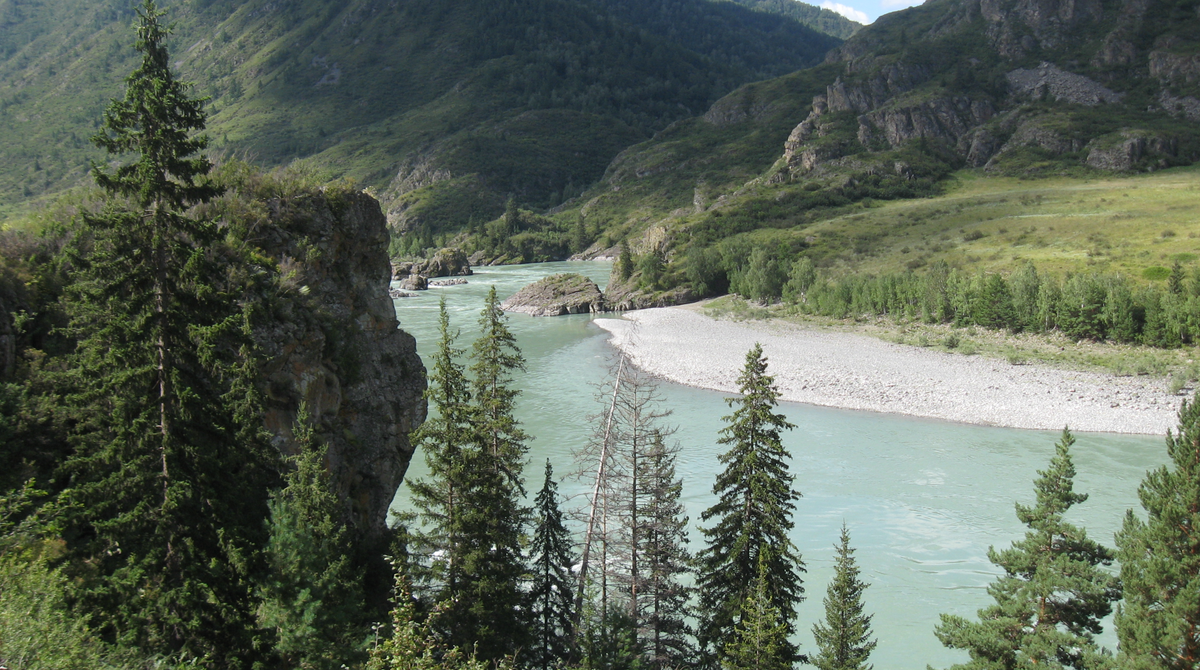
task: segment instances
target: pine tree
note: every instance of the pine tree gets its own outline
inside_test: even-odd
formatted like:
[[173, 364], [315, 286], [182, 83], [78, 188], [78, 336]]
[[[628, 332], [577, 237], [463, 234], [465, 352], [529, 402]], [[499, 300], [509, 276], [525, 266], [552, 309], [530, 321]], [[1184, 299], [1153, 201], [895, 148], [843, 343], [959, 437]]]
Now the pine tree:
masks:
[[1200, 560], [1195, 533], [1200, 526], [1200, 405], [1199, 396], [1181, 406], [1178, 432], [1167, 436], [1167, 451], [1171, 463], [1148, 473], [1139, 488], [1139, 497], [1148, 517], [1144, 522], [1129, 511], [1116, 538], [1125, 603], [1115, 616], [1122, 666], [1137, 669], [1171, 669], [1194, 668], [1200, 665]]
[[113, 154], [134, 154], [134, 160], [111, 171], [96, 165], [91, 172], [107, 196], [103, 211], [83, 215], [72, 262], [79, 275], [68, 300], [75, 340], [75, 391], [69, 399], [75, 416], [74, 453], [64, 467], [73, 484], [63, 495], [65, 534], [72, 539], [68, 557], [88, 566], [76, 594], [80, 607], [97, 615], [95, 622], [110, 640], [182, 659], [201, 659], [209, 665], [236, 668], [255, 662], [253, 606], [249, 575], [263, 537], [267, 490], [277, 459], [263, 438], [246, 315], [237, 306], [243, 290], [225, 275], [233, 252], [222, 246], [223, 234], [213, 222], [188, 216], [185, 211], [220, 192], [205, 180], [211, 163], [194, 155], [206, 147], [207, 138], [191, 134], [204, 129], [203, 100], [188, 97], [189, 85], [174, 78], [165, 42], [169, 33], [153, 0], [138, 9], [136, 50], [143, 56], [139, 67], [128, 77], [125, 97], [110, 104], [96, 143]]
[[433, 357], [428, 386], [425, 396], [432, 409], [431, 415], [414, 434], [413, 442], [424, 454], [430, 475], [428, 479], [408, 482], [423, 525], [413, 532], [414, 549], [427, 557], [438, 556], [421, 575], [425, 581], [433, 584], [435, 600], [452, 598], [457, 591], [462, 568], [461, 517], [458, 511], [463, 503], [466, 453], [472, 448], [473, 439], [469, 384], [463, 367], [457, 360], [463, 352], [453, 346], [459, 333], [451, 329], [444, 296], [439, 305], [439, 345]]
[[779, 610], [772, 605], [769, 586], [771, 577], [767, 567], [770, 548], [761, 546], [758, 552], [758, 571], [739, 610], [738, 620], [722, 650], [721, 665], [722, 670], [791, 670], [793, 664], [791, 659], [792, 647], [788, 640], [788, 627]]
[[341, 520], [341, 505], [330, 487], [324, 463], [326, 449], [317, 441], [306, 410], [302, 405], [293, 434], [300, 451], [291, 461], [295, 469], [286, 476], [286, 486], [272, 494], [270, 501], [269, 539], [265, 550], [268, 566], [267, 576], [259, 590], [258, 623], [276, 634], [276, 649], [288, 667], [334, 670], [351, 661], [356, 640], [356, 624], [363, 607], [362, 588], [359, 577], [353, 570], [346, 548], [350, 543], [347, 531]]
[[979, 622], [970, 622], [960, 616], [944, 615], [935, 633], [946, 647], [967, 650], [972, 660], [953, 667], [968, 670], [993, 670], [1013, 668], [1105, 668], [1111, 659], [1098, 649], [1092, 637], [1101, 631], [1100, 620], [1111, 611], [1113, 602], [1120, 597], [1119, 580], [1096, 567], [1111, 564], [1112, 552], [1088, 538], [1085, 531], [1062, 520], [1069, 507], [1087, 500], [1087, 495], [1073, 492], [1074, 467], [1068, 450], [1075, 440], [1065, 428], [1049, 466], [1035, 482], [1036, 504], [1032, 507], [1016, 504], [1017, 517], [1030, 528], [1023, 539], [1004, 551], [989, 550], [989, 560], [1005, 571], [987, 590], [997, 603], [979, 611]]
[[571, 571], [574, 560], [571, 550], [571, 538], [564, 525], [551, 463], [547, 458], [544, 483], [535, 500], [536, 524], [531, 547], [533, 578], [529, 594], [531, 626], [533, 642], [526, 659], [528, 666], [545, 670], [561, 666], [570, 656], [569, 640], [573, 639], [574, 582]]
[[[758, 561], [763, 560], [768, 578], [763, 585], [767, 603], [779, 613], [780, 623], [785, 626], [789, 637], [794, 631], [795, 608], [803, 598], [803, 562], [787, 534], [794, 527], [791, 517], [800, 494], [792, 489], [794, 477], [788, 471], [786, 461], [790, 456], [781, 443], [781, 431], [795, 427], [773, 411], [779, 396], [772, 377], [766, 374], [767, 362], [758, 343], [747, 353], [745, 366], [738, 382], [742, 397], [726, 399], [731, 406], [737, 406], [733, 414], [724, 418], [725, 423], [719, 443], [731, 448], [719, 457], [725, 468], [712, 487], [719, 501], [700, 515], [703, 521], [716, 520], [712, 527], [703, 529], [707, 545], [698, 556], [700, 604], [703, 614], [699, 638], [703, 645], [723, 656], [749, 591], [759, 572]], [[779, 663], [790, 663], [797, 657], [795, 646], [785, 640], [780, 650]]]
[[848, 528], [843, 524], [839, 543], [836, 547], [835, 575], [824, 600], [825, 620], [813, 626], [813, 633], [819, 651], [812, 663], [820, 670], [871, 670], [872, 666], [866, 662], [877, 642], [871, 638], [870, 624], [872, 616], [863, 613], [862, 595], [868, 585], [859, 579], [859, 570], [853, 555]]

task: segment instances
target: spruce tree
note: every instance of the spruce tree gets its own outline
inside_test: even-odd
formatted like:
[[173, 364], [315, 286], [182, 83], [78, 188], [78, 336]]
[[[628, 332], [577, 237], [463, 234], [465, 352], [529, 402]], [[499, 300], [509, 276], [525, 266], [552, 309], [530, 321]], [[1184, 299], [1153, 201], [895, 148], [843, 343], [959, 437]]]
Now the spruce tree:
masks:
[[668, 446], [661, 434], [656, 433], [651, 439], [648, 451], [639, 462], [641, 491], [637, 522], [640, 526], [637, 547], [641, 562], [638, 588], [640, 608], [638, 619], [649, 667], [660, 670], [691, 665], [695, 659], [694, 632], [688, 622], [694, 615], [689, 605], [692, 589], [686, 583], [693, 572], [692, 558], [688, 550], [687, 518], [681, 501], [682, 480], [676, 476], [675, 465], [678, 446]]
[[481, 335], [473, 345], [471, 423], [472, 445], [461, 455], [462, 491], [454, 525], [461, 564], [455, 589], [445, 593], [434, 625], [448, 634], [451, 644], [465, 648], [474, 644], [480, 659], [495, 662], [528, 647], [528, 625], [520, 610], [525, 598], [521, 584], [527, 573], [522, 548], [528, 512], [520, 503], [525, 491], [522, 478], [527, 438], [512, 414], [518, 391], [511, 386], [512, 371], [523, 369], [523, 360], [507, 325], [493, 286], [480, 316]]
[[1115, 617], [1122, 665], [1136, 670], [1196, 668], [1200, 663], [1200, 554], [1197, 550], [1196, 528], [1200, 528], [1200, 402], [1198, 397], [1182, 404], [1178, 432], [1167, 436], [1166, 443], [1170, 464], [1148, 472], [1139, 489], [1139, 497], [1147, 516], [1145, 522], [1128, 511], [1123, 527], [1116, 536], [1123, 588], [1124, 604]]
[[971, 661], [952, 667], [967, 670], [993, 670], [1015, 668], [1105, 668], [1111, 658], [1098, 649], [1092, 637], [1101, 631], [1100, 620], [1111, 612], [1113, 602], [1120, 597], [1119, 580], [1098, 568], [1112, 563], [1112, 552], [1088, 538], [1085, 531], [1062, 520], [1069, 508], [1086, 500], [1088, 495], [1073, 492], [1074, 467], [1068, 450], [1075, 440], [1065, 428], [1048, 469], [1040, 472], [1035, 484], [1036, 504], [1032, 507], [1016, 504], [1017, 517], [1029, 528], [1024, 538], [1005, 551], [988, 550], [989, 560], [1005, 571], [987, 590], [997, 603], [979, 611], [979, 622], [972, 622], [958, 616], [944, 615], [935, 633], [946, 647], [969, 651]]
[[813, 626], [813, 633], [819, 651], [812, 663], [820, 670], [871, 670], [872, 666], [866, 661], [877, 643], [871, 636], [870, 624], [872, 615], [864, 614], [862, 597], [867, 585], [859, 579], [859, 570], [853, 555], [848, 528], [843, 524], [839, 543], [836, 547], [835, 577], [829, 586], [824, 602], [825, 620]]
[[416, 569], [433, 590], [434, 600], [452, 598], [457, 591], [462, 567], [461, 525], [463, 517], [459, 513], [464, 493], [465, 460], [474, 440], [469, 384], [463, 366], [457, 361], [463, 352], [454, 346], [459, 333], [451, 328], [444, 297], [439, 304], [439, 344], [433, 358], [425, 398], [430, 403], [431, 415], [413, 435], [413, 444], [423, 452], [429, 471], [429, 479], [408, 482], [422, 525], [413, 531], [413, 548], [428, 558], [436, 555], [437, 559], [424, 562], [425, 570]]
[[[701, 644], [723, 656], [752, 585], [758, 576], [760, 560], [764, 562], [768, 578], [764, 584], [766, 602], [777, 611], [789, 637], [794, 631], [795, 608], [803, 598], [803, 563], [788, 535], [794, 524], [791, 517], [800, 494], [792, 488], [794, 477], [787, 470], [788, 453], [781, 442], [781, 431], [795, 427], [774, 411], [779, 395], [772, 376], [766, 374], [767, 361], [758, 343], [747, 354], [744, 369], [738, 380], [741, 397], [726, 399], [736, 410], [726, 418], [719, 443], [730, 447], [719, 459], [726, 466], [712, 487], [719, 501], [700, 515], [703, 521], [715, 524], [702, 530], [707, 544], [698, 557], [700, 567], [698, 582], [703, 616], [699, 635]], [[785, 640], [780, 650], [779, 663], [791, 663], [797, 655], [795, 646]]]
[[789, 655], [792, 648], [788, 640], [788, 627], [779, 610], [772, 605], [769, 589], [771, 577], [767, 567], [770, 548], [761, 546], [758, 555], [758, 571], [739, 609], [738, 621], [722, 650], [720, 665], [723, 670], [791, 670], [793, 663]]
[[143, 58], [127, 81], [125, 97], [110, 104], [95, 143], [114, 154], [133, 154], [133, 161], [111, 170], [95, 165], [91, 173], [107, 196], [103, 211], [83, 214], [71, 261], [78, 275], [67, 301], [75, 342], [75, 390], [68, 400], [74, 414], [74, 454], [64, 466], [72, 485], [62, 496], [64, 533], [71, 541], [67, 558], [85, 567], [75, 596], [107, 639], [151, 652], [228, 668], [250, 666], [257, 656], [250, 574], [263, 539], [266, 494], [277, 459], [263, 438], [247, 318], [238, 305], [243, 290], [225, 274], [236, 261], [214, 222], [189, 216], [186, 210], [220, 192], [205, 179], [211, 163], [195, 154], [205, 149], [203, 100], [188, 97], [189, 85], [174, 78], [165, 42], [169, 33], [153, 0], [138, 9], [136, 49]]
[[570, 535], [564, 525], [551, 463], [547, 458], [544, 483], [535, 500], [536, 525], [531, 548], [532, 583], [529, 593], [529, 608], [533, 643], [526, 658], [528, 666], [545, 670], [563, 665], [570, 657], [569, 640], [573, 638], [574, 581], [571, 572], [574, 561]]
[[512, 386], [512, 373], [525, 370], [524, 360], [511, 333], [505, 324], [506, 319], [493, 285], [486, 299], [479, 321], [481, 333], [473, 346], [471, 372], [473, 376], [472, 388], [475, 412], [474, 430], [480, 449], [486, 452], [487, 462], [501, 473], [505, 481], [521, 496], [525, 493], [522, 474], [527, 447], [528, 436], [520, 427], [513, 414], [518, 390]]
[[361, 579], [354, 571], [345, 549], [350, 545], [347, 530], [341, 520], [341, 506], [329, 483], [329, 476], [324, 464], [326, 449], [318, 442], [303, 405], [293, 432], [300, 452], [290, 459], [295, 469], [287, 475], [285, 487], [273, 493], [270, 500], [269, 538], [265, 550], [269, 570], [259, 590], [258, 620], [261, 625], [276, 633], [275, 647], [287, 667], [334, 670], [352, 661], [357, 635], [356, 625], [363, 606]]

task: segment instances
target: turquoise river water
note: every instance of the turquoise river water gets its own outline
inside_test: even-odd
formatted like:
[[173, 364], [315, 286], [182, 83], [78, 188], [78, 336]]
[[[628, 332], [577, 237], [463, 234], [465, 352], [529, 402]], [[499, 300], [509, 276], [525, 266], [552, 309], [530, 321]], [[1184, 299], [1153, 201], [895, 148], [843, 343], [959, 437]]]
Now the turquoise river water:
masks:
[[[988, 546], [1006, 547], [1025, 530], [1015, 517], [1013, 503], [1033, 501], [1032, 481], [1051, 458], [1058, 433], [973, 426], [887, 414], [840, 410], [785, 403], [780, 408], [797, 428], [784, 436], [800, 493], [792, 538], [806, 562], [806, 600], [798, 611], [798, 639], [804, 652], [815, 651], [810, 628], [823, 614], [822, 599], [832, 574], [833, 546], [843, 520], [848, 524], [863, 577], [870, 585], [864, 597], [879, 644], [870, 661], [881, 670], [918, 670], [966, 661], [966, 653], [944, 649], [932, 633], [941, 612], [971, 616], [990, 601], [985, 589], [999, 571], [986, 560]], [[533, 493], [540, 485], [545, 459], [550, 458], [559, 477], [573, 469], [572, 451], [584, 444], [590, 432], [587, 416], [599, 412], [595, 384], [603, 379], [611, 352], [606, 335], [587, 314], [541, 319], [513, 313], [508, 322], [527, 361], [527, 372], [518, 375], [520, 420], [532, 436], [526, 480]], [[1092, 497], [1071, 511], [1070, 520], [1085, 526], [1093, 537], [1109, 545], [1126, 509], [1137, 506], [1136, 488], [1146, 470], [1166, 461], [1163, 437], [1079, 433], [1073, 452], [1078, 470], [1076, 488]], [[558, 271], [580, 272], [605, 285], [611, 265], [597, 262], [565, 262], [477, 269], [466, 285], [438, 288], [395, 301], [401, 327], [416, 336], [420, 355], [427, 361], [437, 342], [437, 300], [445, 295], [454, 325], [462, 331], [459, 346], [468, 349], [477, 332], [476, 320], [489, 286], [495, 285], [502, 300], [526, 284]], [[665, 383], [661, 387], [682, 447], [678, 465], [692, 527], [691, 542], [699, 548], [699, 513], [713, 503], [712, 484], [719, 467], [717, 433], [729, 411], [721, 393]], [[569, 479], [560, 483], [560, 492], [576, 498], [566, 506], [582, 506], [586, 483]], [[423, 477], [427, 471], [419, 452], [408, 470], [407, 479]], [[408, 488], [402, 486], [395, 499], [396, 509], [408, 508]], [[1108, 624], [1100, 642], [1113, 649], [1116, 640]]]

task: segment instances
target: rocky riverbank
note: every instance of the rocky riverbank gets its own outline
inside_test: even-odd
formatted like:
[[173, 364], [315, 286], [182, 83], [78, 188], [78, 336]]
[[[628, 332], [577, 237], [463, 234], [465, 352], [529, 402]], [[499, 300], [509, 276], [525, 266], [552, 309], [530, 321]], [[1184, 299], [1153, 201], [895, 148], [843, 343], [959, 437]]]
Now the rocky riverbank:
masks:
[[612, 343], [630, 355], [639, 367], [677, 383], [734, 393], [746, 352], [756, 341], [762, 344], [783, 400], [839, 408], [895, 413], [967, 423], [1030, 429], [1061, 429], [1064, 425], [1079, 431], [1162, 435], [1176, 424], [1176, 415], [1182, 396], [1170, 394], [1165, 379], [1142, 376], [1120, 376], [1063, 370], [1037, 365], [1013, 365], [1006, 361], [890, 343], [862, 335], [813, 329], [780, 322], [735, 322], [711, 318], [690, 307], [641, 310], [619, 319], [599, 319], [595, 323], [613, 334]]

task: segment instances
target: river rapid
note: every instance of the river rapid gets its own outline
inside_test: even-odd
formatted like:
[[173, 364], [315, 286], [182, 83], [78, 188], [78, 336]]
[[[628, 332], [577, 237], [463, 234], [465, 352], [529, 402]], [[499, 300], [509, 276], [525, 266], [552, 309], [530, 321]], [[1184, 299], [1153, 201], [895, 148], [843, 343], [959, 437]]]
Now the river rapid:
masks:
[[[932, 632], [942, 612], [974, 617], [977, 609], [992, 603], [985, 590], [1000, 571], [986, 560], [989, 546], [1006, 547], [1026, 530], [1015, 517], [1014, 502], [1033, 503], [1033, 480], [1048, 463], [1060, 433], [976, 426], [893, 415], [782, 403], [780, 409], [797, 427], [783, 438], [792, 455], [791, 469], [802, 498], [797, 503], [792, 538], [806, 565], [806, 601], [799, 607], [797, 639], [804, 653], [816, 652], [810, 628], [823, 616], [822, 599], [833, 573], [833, 548], [843, 521], [848, 525], [863, 579], [870, 584], [863, 598], [879, 643], [870, 660], [877, 669], [916, 670], [967, 661], [967, 653], [944, 649]], [[613, 352], [591, 315], [537, 318], [511, 313], [508, 323], [525, 357], [528, 370], [517, 375], [518, 417], [532, 439], [525, 479], [531, 495], [540, 487], [544, 462], [549, 458], [559, 479], [574, 469], [572, 452], [583, 446], [591, 432], [588, 417], [601, 411], [596, 385], [603, 380]], [[1067, 520], [1085, 526], [1091, 537], [1109, 545], [1127, 509], [1138, 508], [1136, 490], [1145, 472], [1167, 461], [1163, 437], [1079, 433], [1073, 454], [1078, 473], [1074, 486], [1091, 498], [1071, 511]], [[438, 298], [445, 296], [453, 326], [462, 332], [457, 347], [468, 350], [478, 331], [477, 318], [490, 285], [495, 285], [502, 300], [530, 282], [557, 272], [579, 272], [605, 285], [611, 264], [598, 262], [564, 262], [532, 265], [476, 268], [468, 284], [435, 288], [395, 302], [401, 327], [417, 337], [418, 351], [427, 363], [437, 344]], [[699, 513], [715, 501], [711, 488], [719, 468], [717, 435], [729, 410], [724, 394], [663, 382], [661, 389], [682, 449], [677, 464], [692, 529], [692, 551], [700, 548]], [[560, 482], [560, 493], [574, 497], [564, 507], [582, 507], [588, 482], [570, 479]], [[405, 479], [419, 479], [428, 473], [421, 453], [416, 454]], [[407, 485], [400, 488], [393, 509], [410, 509]], [[1113, 650], [1117, 641], [1108, 621], [1100, 642]]]

